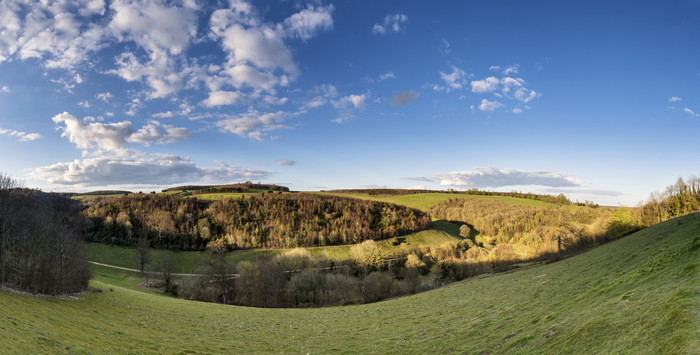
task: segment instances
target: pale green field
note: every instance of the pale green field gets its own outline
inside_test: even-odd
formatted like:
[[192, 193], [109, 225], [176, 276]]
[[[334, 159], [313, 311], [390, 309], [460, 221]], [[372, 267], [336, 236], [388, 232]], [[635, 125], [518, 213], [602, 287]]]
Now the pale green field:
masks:
[[185, 301], [133, 290], [116, 285], [120, 282], [104, 276], [90, 284], [103, 293], [87, 292], [70, 299], [39, 297], [0, 291], [0, 334], [2, 352], [14, 354], [57, 353], [94, 353], [105, 354], [144, 353], [349, 353], [494, 353], [513, 354], [610, 353], [633, 354], [647, 353], [696, 354], [700, 351], [700, 215], [696, 214], [669, 221], [562, 261], [502, 274], [485, 275], [419, 294], [366, 305], [309, 309], [260, 309]]
[[[136, 269], [138, 268], [136, 247], [110, 245], [98, 243], [86, 242], [85, 244], [89, 260], [107, 264]], [[151, 249], [152, 260], [157, 261], [167, 253], [175, 262], [174, 273], [195, 273], [200, 259], [208, 257], [206, 252], [188, 251], [175, 251], [155, 249]], [[404, 236], [404, 244], [412, 246], [420, 245], [429, 246], [439, 246], [446, 242], [461, 240], [460, 239], [441, 230], [429, 229]], [[228, 253], [227, 260], [235, 265], [241, 261], [253, 261], [274, 256], [291, 249], [252, 249], [250, 250], [239, 250]], [[318, 255], [325, 254], [329, 258], [337, 262], [341, 262], [350, 258], [350, 245], [315, 247], [305, 248], [313, 254]], [[391, 246], [391, 239], [379, 241], [379, 245], [387, 256], [391, 256], [397, 247]], [[155, 269], [156, 265], [148, 268]], [[444, 221], [445, 226], [450, 224]]]
[[391, 195], [377, 195], [342, 193], [312, 192], [315, 193], [328, 195], [352, 197], [376, 201], [392, 203], [402, 205], [421, 210], [426, 211], [438, 203], [451, 199], [462, 199], [477, 198], [497, 200], [518, 204], [537, 207], [546, 206], [550, 204], [537, 200], [497, 196], [468, 195], [464, 194], [438, 193], [423, 193], [397, 196]]

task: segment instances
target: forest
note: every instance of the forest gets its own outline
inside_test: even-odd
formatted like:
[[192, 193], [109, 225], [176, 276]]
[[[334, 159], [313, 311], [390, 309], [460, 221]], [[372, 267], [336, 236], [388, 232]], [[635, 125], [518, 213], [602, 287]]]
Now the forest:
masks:
[[226, 193], [237, 192], [235, 193], [254, 191], [279, 191], [290, 192], [288, 187], [272, 184], [268, 184], [254, 183], [247, 181], [248, 182], [223, 185], [190, 185], [173, 187], [162, 190], [162, 192], [173, 192], [177, 191], [190, 192], [194, 194], [222, 193]]
[[136, 245], [139, 238], [146, 237], [151, 247], [184, 250], [205, 250], [209, 243], [219, 243], [229, 250], [256, 248], [284, 248], [347, 244], [393, 237], [424, 229], [430, 227], [430, 219], [425, 212], [397, 205], [364, 200], [304, 193], [284, 194], [279, 192], [244, 195], [236, 198], [207, 201], [175, 195], [159, 194], [134, 194], [103, 199], [86, 208], [84, 212], [87, 222], [85, 238], [91, 241], [124, 245]]
[[7, 286], [28, 292], [55, 295], [77, 292], [85, 289], [91, 276], [79, 231], [82, 218], [80, 211], [81, 207], [79, 203], [60, 194], [46, 193], [31, 189], [24, 188], [8, 175], [0, 175], [0, 286]]

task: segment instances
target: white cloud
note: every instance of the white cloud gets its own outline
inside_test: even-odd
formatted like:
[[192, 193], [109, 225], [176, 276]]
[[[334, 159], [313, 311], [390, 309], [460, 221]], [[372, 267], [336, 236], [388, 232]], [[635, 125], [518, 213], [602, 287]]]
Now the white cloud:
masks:
[[394, 79], [395, 77], [394, 73], [392, 72], [386, 72], [388, 73], [381, 74], [378, 79], [380, 80], [378, 81], [382, 81], [390, 79]]
[[408, 17], [403, 14], [397, 13], [395, 14], [391, 14], [386, 16], [381, 24], [378, 23], [374, 25], [372, 30], [373, 34], [379, 34], [383, 35], [389, 33], [396, 33], [402, 30], [402, 25], [408, 21]]
[[150, 54], [164, 50], [171, 54], [180, 54], [187, 48], [197, 32], [197, 17], [196, 12], [197, 8], [194, 2], [184, 1], [182, 7], [174, 6], [158, 1], [142, 1], [116, 0], [110, 4], [110, 10], [114, 12], [108, 27], [113, 35], [122, 41], [133, 41]]
[[229, 57], [229, 65], [232, 66], [249, 63], [259, 68], [271, 70], [278, 69], [293, 75], [297, 74], [299, 70], [293, 60], [291, 53], [284, 43], [279, 32], [272, 28], [265, 26], [258, 28], [244, 28], [241, 24], [233, 23], [214, 33], [221, 41], [222, 47]]
[[171, 111], [167, 111], [165, 112], [161, 112], [150, 115], [155, 118], [171, 118], [175, 116], [175, 114]]
[[105, 102], [106, 103], [108, 103], [113, 97], [114, 99], [114, 95], [109, 92], [105, 92], [103, 93], [98, 93], [96, 96], [96, 98]]
[[127, 121], [106, 124], [94, 122], [89, 123], [81, 120], [66, 112], [53, 116], [52, 120], [56, 123], [65, 125], [59, 127], [63, 132], [61, 136], [68, 138], [70, 142], [76, 145], [76, 147], [85, 151], [97, 148], [101, 150], [112, 152], [121, 155], [127, 155], [128, 151], [124, 148], [127, 140], [133, 132], [131, 128], [131, 122]]
[[258, 140], [264, 140], [267, 136], [266, 132], [289, 128], [281, 123], [285, 120], [285, 113], [280, 111], [272, 113], [261, 113], [251, 108], [248, 112], [231, 116], [227, 118], [219, 120], [216, 124], [221, 131], [234, 133], [240, 136], [246, 136]]
[[400, 91], [389, 99], [389, 104], [403, 106], [413, 102], [418, 98], [420, 94], [415, 91]]
[[502, 91], [505, 95], [505, 93], [509, 93], [513, 87], [519, 87], [523, 86], [526, 82], [522, 79], [518, 78], [504, 77], [506, 78], [502, 78], [500, 82], [502, 86]]
[[498, 71], [502, 68], [499, 66], [490, 66], [489, 69], [491, 71]]
[[202, 102], [202, 104], [208, 107], [211, 107], [225, 105], [230, 105], [235, 103], [239, 101], [243, 96], [238, 92], [224, 91], [213, 91], [209, 93], [209, 97]]
[[332, 12], [334, 11], [334, 5], [329, 5], [324, 7], [316, 7], [310, 6], [284, 20], [281, 26], [281, 31], [291, 37], [295, 37], [303, 40], [307, 40], [315, 36], [317, 32], [324, 30], [329, 30], [333, 28]]
[[500, 82], [498, 78], [494, 77], [488, 77], [484, 79], [472, 81], [471, 84], [472, 92], [477, 93], [484, 93], [494, 91], [497, 89]]
[[177, 142], [186, 140], [192, 137], [192, 133], [189, 129], [181, 127], [175, 127], [171, 125], [163, 124], [157, 121], [152, 121], [142, 127], [128, 138], [128, 142], [135, 142], [143, 144], [148, 147], [151, 144], [164, 144]]
[[678, 102], [682, 101], [682, 98], [676, 96], [672, 96], [669, 100], [669, 102]]
[[580, 181], [568, 175], [546, 171], [536, 170], [532, 171], [513, 169], [499, 169], [492, 167], [480, 168], [469, 171], [459, 171], [425, 177], [418, 177], [408, 178], [409, 180], [420, 181], [428, 181], [437, 183], [442, 186], [451, 186], [469, 188], [494, 188], [512, 186], [524, 186], [531, 185], [551, 187], [572, 187], [583, 186]]
[[513, 64], [515, 65], [508, 66], [504, 69], [502, 73], [505, 75], [513, 74], [517, 74], [519, 70], [519, 65], [517, 64]]
[[33, 2], [11, 1], [2, 1], [0, 11], [0, 63], [14, 54], [23, 60], [36, 57], [46, 68], [72, 69], [77, 65], [83, 62], [92, 54], [103, 47], [106, 37], [106, 31], [98, 24], [90, 23], [84, 15], [91, 13], [85, 2], [76, 2], [72, 4], [60, 2], [51, 3], [47, 2]]
[[448, 74], [446, 73], [440, 72], [440, 77], [450, 88], [454, 89], [458, 89], [463, 87], [467, 82], [466, 78], [466, 73], [462, 69], [455, 67], [457, 66], [452, 66], [452, 72]]
[[683, 111], [691, 115], [692, 116], [696, 117], [700, 117], [700, 114], [698, 113], [696, 113], [692, 110], [688, 108], [684, 108]]
[[0, 135], [6, 135], [12, 137], [16, 137], [20, 140], [18, 141], [26, 142], [36, 140], [42, 137], [41, 136], [41, 135], [37, 133], [26, 133], [26, 132], [7, 129], [0, 128]]
[[530, 101], [534, 98], [539, 96], [540, 95], [536, 92], [522, 87], [516, 90], [513, 94], [514, 98], [524, 103], [528, 103]]
[[277, 165], [282, 166], [292, 166], [296, 164], [296, 162], [292, 160], [285, 159], [281, 159], [276, 162]]
[[191, 132], [185, 128], [180, 128], [169, 125], [162, 125], [156, 121], [152, 121], [134, 133], [130, 121], [125, 121], [113, 123], [107, 123], [95, 122], [95, 118], [87, 117], [81, 120], [65, 111], [51, 118], [58, 125], [58, 129], [62, 131], [61, 137], [65, 137], [79, 149], [83, 150], [84, 155], [95, 155], [107, 153], [111, 153], [121, 156], [128, 156], [136, 153], [128, 149], [128, 142], [140, 143], [147, 146], [151, 144], [162, 144], [175, 142], [191, 138]]
[[358, 109], [365, 109], [367, 106], [366, 100], [368, 99], [368, 95], [364, 94], [360, 95], [353, 95], [355, 94], [343, 97], [338, 100], [333, 101], [334, 106], [339, 109], [349, 109], [353, 108]]
[[0, 88], [0, 92], [1, 91], [6, 93], [11, 91], [9, 87], [7, 86], [3, 86]]
[[512, 112], [515, 114], [519, 114], [523, 112], [523, 110], [519, 108], [516, 108], [512, 109]]
[[80, 101], [79, 100], [78, 105], [82, 107], [87, 108], [91, 107], [91, 106], [87, 100], [82, 100], [84, 101]]
[[478, 107], [480, 110], [485, 111], [493, 111], [503, 106], [504, 105], [497, 101], [490, 101], [486, 99], [481, 99], [481, 103]]
[[218, 161], [215, 167], [198, 167], [189, 159], [174, 155], [156, 155], [148, 158], [133, 159], [102, 157], [64, 162], [38, 168], [32, 173], [33, 177], [45, 180], [50, 184], [65, 185], [71, 185], [77, 187], [123, 185], [166, 185], [187, 182], [212, 183], [228, 183], [236, 181], [254, 181], [268, 179], [273, 173], [260, 170], [240, 167]]

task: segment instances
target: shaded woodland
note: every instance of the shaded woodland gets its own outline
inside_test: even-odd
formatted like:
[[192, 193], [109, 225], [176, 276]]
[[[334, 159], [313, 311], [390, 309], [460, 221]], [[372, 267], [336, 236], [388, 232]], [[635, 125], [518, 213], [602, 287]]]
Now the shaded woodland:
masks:
[[424, 229], [430, 226], [430, 219], [425, 213], [411, 208], [385, 203], [357, 199], [309, 194], [262, 193], [214, 201], [207, 201], [175, 195], [157, 194], [137, 194], [103, 199], [88, 207], [84, 212], [87, 222], [85, 239], [99, 242], [126, 245], [136, 245], [139, 238], [146, 235], [151, 247], [184, 250], [203, 250], [211, 243], [219, 243], [229, 250], [255, 248], [284, 248], [347, 244], [393, 237]]
[[70, 293], [80, 291], [86, 288], [90, 277], [90, 272], [79, 231], [82, 218], [80, 211], [81, 207], [79, 203], [60, 194], [43, 193], [37, 190], [21, 188], [19, 184], [7, 175], [0, 175], [0, 285], [34, 293], [41, 293], [53, 295]]

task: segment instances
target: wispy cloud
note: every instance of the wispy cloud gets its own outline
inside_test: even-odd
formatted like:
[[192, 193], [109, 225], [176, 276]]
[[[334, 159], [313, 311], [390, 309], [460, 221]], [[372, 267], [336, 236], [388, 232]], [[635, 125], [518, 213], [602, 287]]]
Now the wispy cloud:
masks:
[[669, 98], [669, 102], [678, 102], [682, 101], [682, 98], [675, 96], [671, 96], [673, 97]]
[[373, 34], [378, 34], [382, 35], [390, 33], [396, 33], [402, 30], [404, 24], [408, 21], [408, 17], [403, 14], [397, 13], [388, 15], [384, 18], [383, 22], [374, 24], [372, 31]]
[[415, 177], [407, 178], [408, 180], [437, 183], [441, 186], [449, 186], [465, 188], [493, 188], [513, 186], [522, 186], [533, 185], [549, 187], [572, 187], [583, 186], [580, 181], [568, 175], [556, 173], [548, 171], [535, 170], [531, 171], [512, 169], [499, 169], [491, 167], [465, 171], [459, 171], [425, 177]]
[[17, 137], [20, 141], [24, 142], [33, 141], [41, 138], [41, 135], [37, 133], [26, 133], [26, 132], [0, 128], [0, 135], [4, 135], [12, 137]]
[[694, 117], [700, 117], [700, 114], [698, 113], [696, 113], [692, 110], [688, 108], [684, 108], [683, 111]]

